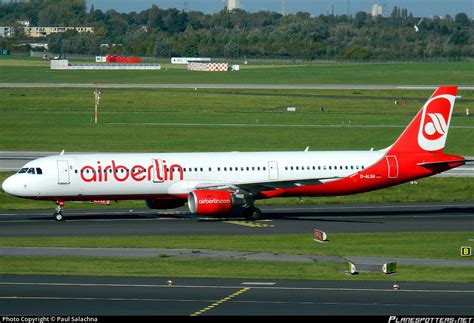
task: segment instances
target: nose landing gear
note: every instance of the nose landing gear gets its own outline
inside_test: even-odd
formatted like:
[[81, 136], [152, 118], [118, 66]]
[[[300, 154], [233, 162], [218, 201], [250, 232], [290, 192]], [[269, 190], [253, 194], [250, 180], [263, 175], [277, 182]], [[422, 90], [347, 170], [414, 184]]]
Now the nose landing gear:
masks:
[[54, 219], [57, 221], [63, 221], [64, 219], [62, 212], [63, 210], [64, 205], [64, 201], [57, 201], [55, 202], [56, 206], [55, 211], [53, 215]]

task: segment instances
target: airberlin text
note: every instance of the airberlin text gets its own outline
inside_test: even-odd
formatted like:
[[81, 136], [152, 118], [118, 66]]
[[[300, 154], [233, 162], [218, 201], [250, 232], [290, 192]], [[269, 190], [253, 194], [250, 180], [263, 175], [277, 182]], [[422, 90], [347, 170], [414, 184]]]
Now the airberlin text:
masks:
[[127, 167], [118, 163], [113, 159], [109, 165], [103, 165], [98, 160], [95, 166], [88, 165], [84, 166], [80, 169], [80, 178], [85, 182], [107, 182], [111, 180], [114, 180], [118, 182], [123, 182], [130, 180], [138, 182], [145, 181], [164, 181], [183, 180], [184, 176], [182, 166], [178, 164], [167, 165], [165, 160], [153, 160], [151, 164], [145, 166], [138, 164], [131, 167]]

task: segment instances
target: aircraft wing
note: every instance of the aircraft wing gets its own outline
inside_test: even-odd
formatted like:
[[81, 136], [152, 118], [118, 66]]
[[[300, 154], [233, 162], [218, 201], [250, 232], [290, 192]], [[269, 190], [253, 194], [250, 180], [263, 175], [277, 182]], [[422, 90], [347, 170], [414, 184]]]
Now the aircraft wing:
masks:
[[292, 188], [309, 185], [317, 185], [325, 183], [323, 182], [339, 179], [343, 177], [328, 177], [326, 178], [302, 179], [287, 180], [281, 181], [255, 182], [239, 183], [201, 183], [194, 188], [199, 189], [227, 190], [235, 191], [242, 190], [253, 194], [257, 194], [263, 191], [275, 190], [279, 189], [288, 188]]

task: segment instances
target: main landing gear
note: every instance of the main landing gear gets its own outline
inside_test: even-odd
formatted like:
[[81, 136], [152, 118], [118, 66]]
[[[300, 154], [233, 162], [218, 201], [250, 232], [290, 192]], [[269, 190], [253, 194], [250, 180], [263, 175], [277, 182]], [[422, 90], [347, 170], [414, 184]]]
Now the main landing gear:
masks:
[[63, 221], [64, 219], [64, 218], [62, 213], [64, 205], [64, 201], [57, 201], [55, 202], [56, 206], [55, 211], [53, 215], [55, 220], [58, 221]]
[[255, 207], [251, 206], [252, 207], [246, 207], [244, 211], [244, 215], [247, 220], [254, 221], [259, 219], [262, 217], [262, 213], [261, 210]]

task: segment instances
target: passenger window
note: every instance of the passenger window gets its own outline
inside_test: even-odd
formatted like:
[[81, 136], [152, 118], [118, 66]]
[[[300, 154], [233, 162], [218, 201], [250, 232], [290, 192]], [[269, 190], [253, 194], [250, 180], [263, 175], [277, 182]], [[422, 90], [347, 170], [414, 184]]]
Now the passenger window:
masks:
[[299, 170], [299, 168], [300, 167], [296, 166], [296, 170]]
[[332, 170], [332, 166], [329, 166], [329, 170]]
[[209, 169], [210, 173], [212, 170], [212, 168], [210, 166]]
[[257, 167], [257, 170], [260, 171], [260, 167]]

